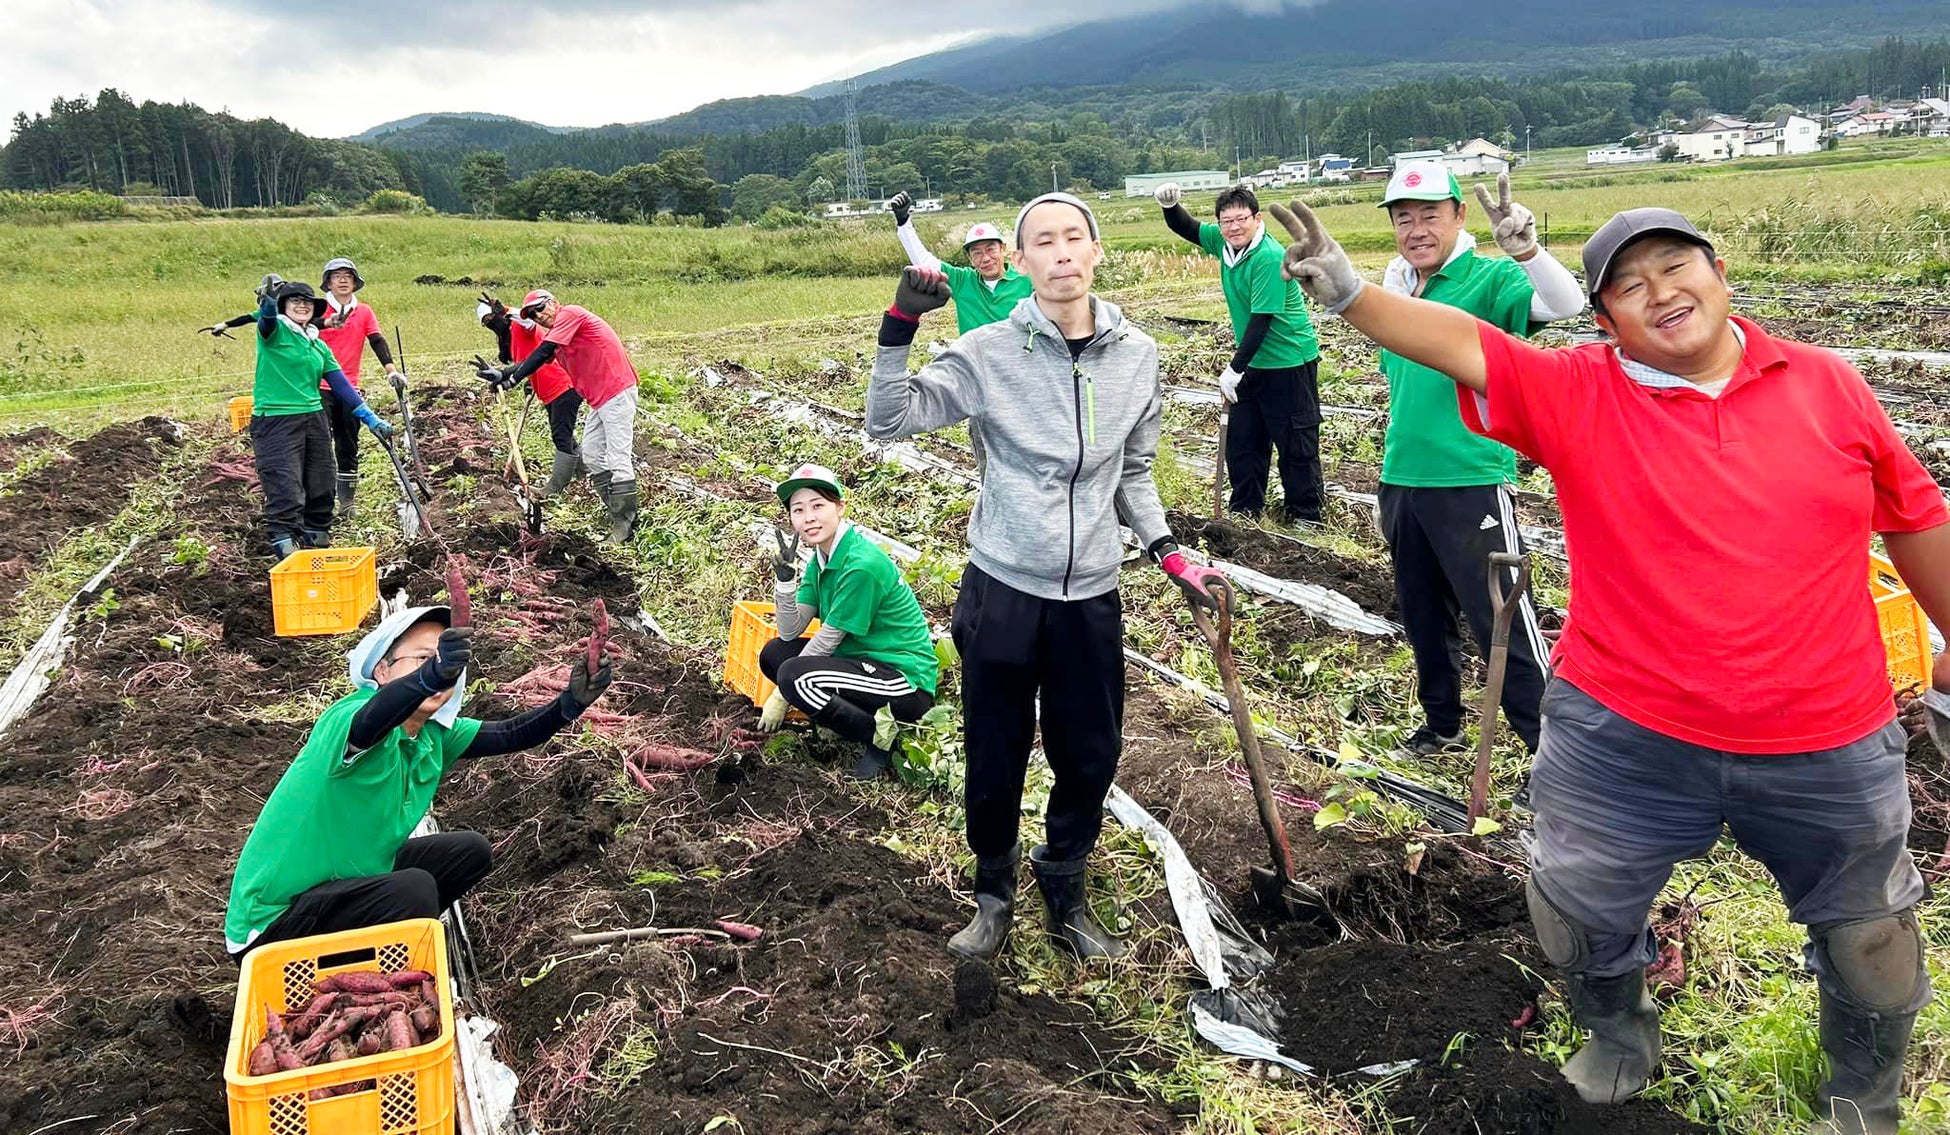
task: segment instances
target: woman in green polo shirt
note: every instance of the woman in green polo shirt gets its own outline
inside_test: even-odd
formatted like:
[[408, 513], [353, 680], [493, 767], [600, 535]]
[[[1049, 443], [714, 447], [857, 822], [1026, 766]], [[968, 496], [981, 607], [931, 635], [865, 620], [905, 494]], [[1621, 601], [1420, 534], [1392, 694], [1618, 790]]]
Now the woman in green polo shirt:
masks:
[[[938, 665], [926, 616], [893, 561], [845, 520], [843, 489], [831, 469], [805, 464], [776, 487], [795, 534], [790, 544], [779, 534], [779, 554], [774, 564], [777, 638], [761, 649], [760, 670], [778, 686], [760, 716], [763, 729], [777, 729], [789, 704], [861, 748], [852, 776], [861, 780], [875, 779], [891, 768], [891, 752], [874, 744], [876, 713], [885, 705], [897, 720], [915, 722], [932, 706], [938, 678]], [[797, 549], [802, 541], [813, 551], [802, 581], [798, 580]], [[801, 637], [815, 618], [822, 626], [811, 638]]]

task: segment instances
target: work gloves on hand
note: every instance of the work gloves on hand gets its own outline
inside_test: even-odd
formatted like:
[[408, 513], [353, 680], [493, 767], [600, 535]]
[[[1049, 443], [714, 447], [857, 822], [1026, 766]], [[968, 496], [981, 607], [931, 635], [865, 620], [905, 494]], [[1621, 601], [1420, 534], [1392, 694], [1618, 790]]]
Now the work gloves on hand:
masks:
[[364, 425], [381, 441], [389, 440], [395, 431], [393, 426], [383, 420], [367, 405], [362, 404], [354, 410], [354, 415], [358, 421]]
[[260, 284], [254, 294], [261, 300], [270, 298], [277, 289], [285, 283], [284, 279], [276, 273], [268, 273], [263, 276]]
[[489, 384], [490, 391], [497, 392], [514, 387], [519, 381], [510, 377], [514, 367], [495, 367], [476, 357], [476, 376]]
[[479, 297], [477, 308], [480, 312], [480, 322], [486, 327], [495, 328], [509, 320], [509, 313], [504, 303], [484, 290]]
[[1181, 187], [1176, 182], [1167, 182], [1157, 187], [1154, 191], [1154, 199], [1161, 209], [1168, 210], [1179, 205], [1182, 197]]
[[1326, 233], [1312, 209], [1296, 200], [1290, 207], [1273, 204], [1270, 210], [1288, 233], [1290, 239], [1282, 265], [1283, 276], [1300, 284], [1310, 300], [1329, 313], [1338, 315], [1354, 302], [1366, 284], [1340, 245]]
[[225, 322], [221, 322], [197, 329], [195, 333], [208, 334], [214, 337], [229, 337], [229, 324]]
[[906, 225], [909, 221], [913, 202], [910, 194], [906, 191], [901, 191], [888, 201], [888, 208], [892, 213], [898, 225]]
[[776, 580], [780, 583], [789, 583], [797, 578], [800, 539], [796, 531], [792, 536], [789, 543], [784, 532], [774, 528], [773, 533], [778, 550], [773, 562], [773, 568]]
[[1227, 403], [1236, 403], [1238, 399], [1238, 388], [1243, 377], [1241, 373], [1229, 365], [1219, 377], [1218, 382], [1223, 401]]
[[921, 315], [945, 306], [951, 297], [946, 276], [941, 272], [910, 266], [903, 269], [892, 308], [909, 320], [918, 320]]
[[1474, 191], [1480, 207], [1491, 224], [1493, 236], [1499, 248], [1514, 260], [1527, 260], [1538, 252], [1535, 217], [1528, 208], [1513, 201], [1508, 173], [1500, 173], [1497, 179], [1497, 196], [1494, 202], [1484, 184], [1477, 184]]
[[1159, 562], [1162, 569], [1180, 588], [1194, 605], [1215, 611], [1220, 609], [1221, 602], [1229, 603], [1230, 586], [1222, 572], [1208, 566], [1194, 564], [1174, 545], [1167, 545], [1161, 550]]
[[450, 627], [442, 631], [437, 641], [434, 655], [421, 664], [412, 678], [428, 696], [453, 688], [471, 661], [471, 627]]
[[759, 722], [759, 729], [763, 732], [776, 732], [782, 725], [790, 706], [781, 690], [775, 688], [762, 707]]
[[579, 654], [577, 659], [570, 664], [570, 679], [563, 695], [574, 702], [577, 713], [586, 710], [596, 702], [613, 681], [613, 667], [606, 657], [601, 668], [592, 674], [589, 670], [586, 656]]

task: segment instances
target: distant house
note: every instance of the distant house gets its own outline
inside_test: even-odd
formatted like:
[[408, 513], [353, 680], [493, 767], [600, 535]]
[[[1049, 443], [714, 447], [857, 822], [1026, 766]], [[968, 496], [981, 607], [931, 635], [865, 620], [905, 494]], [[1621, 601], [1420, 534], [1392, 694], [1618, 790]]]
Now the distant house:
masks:
[[1657, 147], [1650, 146], [1640, 147], [1632, 147], [1614, 144], [1610, 146], [1588, 150], [1586, 160], [1587, 166], [1631, 164], [1656, 161], [1658, 152]]
[[1822, 136], [1820, 126], [1812, 119], [1796, 114], [1783, 114], [1770, 123], [1754, 124], [1748, 130], [1741, 152], [1743, 156], [1773, 156], [1812, 153], [1820, 149]]
[[1280, 175], [1284, 178], [1288, 184], [1304, 184], [1312, 181], [1311, 170], [1312, 163], [1305, 159], [1281, 161], [1277, 168]]
[[1460, 178], [1465, 177], [1491, 175], [1508, 171], [1511, 163], [1493, 145], [1478, 139], [1489, 151], [1472, 150], [1466, 153], [1459, 150], [1419, 150], [1398, 152], [1390, 156], [1391, 168], [1399, 168], [1403, 163], [1419, 161], [1436, 162]]
[[1928, 137], [1950, 137], [1950, 100], [1938, 98], [1922, 98], [1911, 108], [1908, 118], [1908, 126], [1914, 133]]
[[1351, 158], [1346, 158], [1334, 153], [1322, 154], [1318, 161], [1320, 180], [1344, 182], [1352, 179], [1354, 164]]
[[1895, 114], [1885, 111], [1863, 111], [1833, 127], [1833, 134], [1845, 138], [1888, 135], [1901, 120]]
[[1701, 162], [1723, 161], [1742, 156], [1748, 131], [1756, 125], [1730, 116], [1714, 115], [1684, 128], [1660, 135], [1660, 144], [1676, 146], [1682, 160]]
[[1128, 176], [1125, 180], [1125, 194], [1127, 198], [1152, 195], [1158, 187], [1169, 182], [1176, 182], [1184, 191], [1215, 191], [1225, 189], [1232, 184], [1230, 172], [1225, 170], [1191, 170]]

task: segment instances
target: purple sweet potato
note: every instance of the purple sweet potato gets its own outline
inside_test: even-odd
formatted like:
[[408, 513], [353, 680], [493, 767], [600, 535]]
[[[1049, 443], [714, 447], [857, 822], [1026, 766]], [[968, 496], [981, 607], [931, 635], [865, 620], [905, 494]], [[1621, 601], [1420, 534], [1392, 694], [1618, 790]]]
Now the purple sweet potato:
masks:
[[248, 1060], [247, 1071], [250, 1076], [264, 1076], [276, 1072], [278, 1068], [272, 1040], [268, 1036], [252, 1050]]
[[391, 992], [395, 986], [383, 975], [373, 971], [351, 970], [332, 975], [317, 982], [315, 988], [321, 992], [372, 993], [382, 993]]
[[432, 975], [424, 971], [416, 970], [401, 970], [396, 972], [384, 975], [394, 988], [405, 990], [409, 990], [432, 980]]
[[306, 1008], [294, 1017], [286, 1026], [286, 1030], [297, 1040], [301, 1040], [308, 1036], [325, 1016], [337, 1003], [341, 994], [326, 991], [315, 996]]
[[369, 1027], [362, 1032], [357, 1045], [357, 1053], [361, 1056], [367, 1056], [376, 1054], [381, 1051], [383, 1037], [381, 1029]]
[[420, 1037], [423, 1043], [428, 1040], [437, 1038], [440, 1020], [438, 1008], [430, 1005], [423, 1005], [409, 1012], [409, 1020]]

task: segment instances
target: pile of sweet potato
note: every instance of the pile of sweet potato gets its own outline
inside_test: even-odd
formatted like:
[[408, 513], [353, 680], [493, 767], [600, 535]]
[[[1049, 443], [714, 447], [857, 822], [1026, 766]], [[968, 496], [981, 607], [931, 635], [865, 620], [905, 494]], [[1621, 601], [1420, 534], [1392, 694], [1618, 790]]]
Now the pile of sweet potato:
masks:
[[[417, 1047], [440, 1036], [440, 1002], [432, 975], [419, 970], [403, 970], [385, 974], [369, 971], [343, 971], [316, 982], [314, 999], [301, 1010], [282, 1014], [267, 1009], [267, 1035], [250, 1054], [247, 1071], [254, 1076], [331, 1064], [362, 1056]], [[369, 1089], [370, 1082], [317, 1089], [312, 1094], [317, 1098]]]

